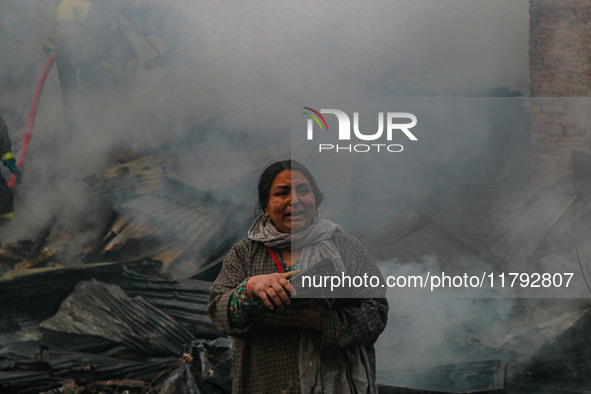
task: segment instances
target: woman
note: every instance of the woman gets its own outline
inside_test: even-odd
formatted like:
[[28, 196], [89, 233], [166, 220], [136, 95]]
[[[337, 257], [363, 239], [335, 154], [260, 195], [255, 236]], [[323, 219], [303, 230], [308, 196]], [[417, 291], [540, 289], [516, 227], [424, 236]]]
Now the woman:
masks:
[[[368, 253], [358, 240], [342, 231], [335, 223], [317, 218], [317, 209], [322, 201], [322, 195], [312, 175], [302, 164], [292, 160], [273, 163], [262, 172], [258, 184], [259, 206], [263, 213], [249, 229], [248, 238], [237, 243], [225, 258], [221, 273], [212, 285], [208, 313], [218, 328], [234, 337], [233, 356], [233, 393], [376, 393], [374, 344], [386, 324], [388, 307], [382, 291], [379, 298], [362, 298], [356, 302], [336, 302], [332, 305], [316, 300], [310, 301], [303, 307], [290, 306], [292, 289], [289, 279], [293, 272], [305, 269], [324, 258], [330, 258], [336, 269], [346, 271], [348, 275], [381, 275]], [[244, 306], [252, 299], [261, 299], [268, 311], [252, 319]]]

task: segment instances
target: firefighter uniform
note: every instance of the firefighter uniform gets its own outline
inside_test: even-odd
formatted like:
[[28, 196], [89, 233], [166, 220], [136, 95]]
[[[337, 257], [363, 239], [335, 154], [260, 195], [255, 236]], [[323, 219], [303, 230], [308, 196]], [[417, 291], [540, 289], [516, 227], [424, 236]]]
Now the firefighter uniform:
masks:
[[[12, 152], [12, 144], [8, 132], [8, 128], [1, 116], [0, 117], [0, 159], [5, 167], [17, 177], [17, 182], [20, 183], [22, 175], [16, 164], [16, 161]], [[13, 195], [11, 190], [8, 186], [4, 177], [0, 173], [0, 219], [3, 220], [11, 219], [14, 215], [13, 199]]]

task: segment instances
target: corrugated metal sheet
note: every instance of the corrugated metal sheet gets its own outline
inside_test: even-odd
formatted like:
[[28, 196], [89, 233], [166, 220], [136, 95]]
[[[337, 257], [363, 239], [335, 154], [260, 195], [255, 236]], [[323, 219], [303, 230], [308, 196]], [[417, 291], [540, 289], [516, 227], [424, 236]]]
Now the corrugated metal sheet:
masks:
[[124, 344], [129, 348], [148, 354], [167, 355], [178, 355], [186, 344], [195, 339], [181, 324], [141, 297], [129, 298], [119, 286], [91, 280], [79, 283], [74, 290], [62, 304], [58, 313], [40, 324], [43, 328], [78, 334], [97, 335]]
[[[189, 148], [172, 154], [155, 154], [117, 166], [87, 178], [88, 182], [94, 190], [110, 202], [119, 213], [108, 232], [103, 236], [94, 252], [98, 256], [90, 259], [95, 261], [118, 252], [127, 259], [147, 257], [160, 260], [168, 267], [181, 265], [186, 274], [194, 274], [202, 263], [212, 259], [211, 253], [230, 239], [235, 241], [245, 233], [245, 226], [252, 216], [252, 210], [244, 205], [243, 186], [247, 183], [252, 191], [251, 197], [256, 194], [256, 180], [261, 168], [271, 160], [273, 150], [264, 149], [258, 152], [240, 151], [233, 154], [231, 159], [212, 150], [195, 154]], [[193, 272], [185, 272], [192, 261]], [[236, 199], [236, 191], [240, 189], [240, 197]], [[235, 231], [224, 231], [230, 228]]]

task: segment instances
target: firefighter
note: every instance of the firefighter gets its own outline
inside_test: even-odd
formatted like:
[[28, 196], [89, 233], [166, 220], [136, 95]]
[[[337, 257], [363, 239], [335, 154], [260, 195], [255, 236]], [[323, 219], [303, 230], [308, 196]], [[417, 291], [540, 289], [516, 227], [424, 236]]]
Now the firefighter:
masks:
[[57, 20], [51, 35], [44, 46], [44, 51], [49, 52], [54, 51], [60, 86], [66, 127], [71, 131], [76, 130], [76, 116], [80, 110], [80, 88], [88, 90], [103, 90], [116, 86], [121, 87], [131, 83], [139, 67], [139, 60], [136, 52], [119, 21], [119, 5], [117, 0], [62, 0], [57, 7]]
[[[8, 128], [1, 116], [0, 117], [0, 158], [3, 164], [10, 172], [16, 176], [17, 183], [21, 183], [22, 177], [21, 172], [17, 166], [15, 158], [12, 152], [12, 144], [8, 132]], [[0, 220], [4, 221], [9, 220], [14, 216], [13, 195], [11, 190], [8, 186], [4, 177], [0, 173]]]

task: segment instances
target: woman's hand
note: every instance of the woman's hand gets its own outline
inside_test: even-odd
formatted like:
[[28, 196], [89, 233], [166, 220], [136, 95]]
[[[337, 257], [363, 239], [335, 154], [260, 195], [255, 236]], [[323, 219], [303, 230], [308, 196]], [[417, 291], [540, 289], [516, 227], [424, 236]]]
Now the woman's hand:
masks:
[[286, 273], [276, 273], [254, 276], [249, 279], [246, 285], [246, 291], [249, 298], [259, 297], [267, 307], [272, 310], [277, 309], [282, 310], [290, 304], [291, 298], [292, 286], [288, 279], [290, 278], [292, 274], [299, 272], [298, 270]]
[[310, 300], [306, 307], [298, 308], [290, 308], [287, 310], [280, 312], [271, 312], [265, 313], [262, 317], [262, 321], [266, 324], [281, 327], [297, 327], [322, 331], [322, 308], [314, 300]]

